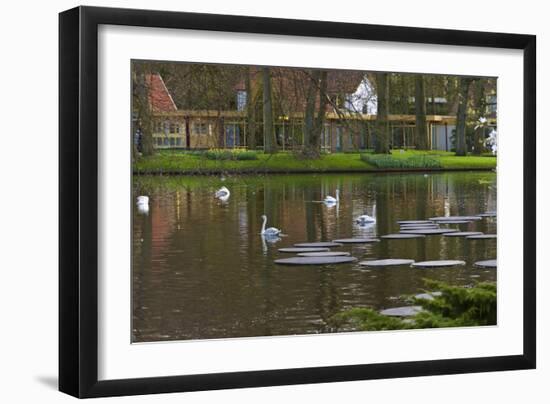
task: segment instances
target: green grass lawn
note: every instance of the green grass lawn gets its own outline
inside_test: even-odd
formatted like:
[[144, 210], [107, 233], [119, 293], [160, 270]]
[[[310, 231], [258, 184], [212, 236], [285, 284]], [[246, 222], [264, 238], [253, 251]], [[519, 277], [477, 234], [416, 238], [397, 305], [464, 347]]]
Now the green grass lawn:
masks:
[[[272, 155], [258, 152], [256, 160], [216, 160], [207, 158], [204, 153], [190, 152], [179, 150], [159, 150], [154, 156], [141, 158], [134, 164], [134, 172], [146, 174], [165, 173], [180, 174], [205, 174], [225, 172], [253, 173], [258, 172], [280, 173], [291, 172], [376, 172], [403, 170], [403, 168], [379, 168], [361, 158], [361, 153], [342, 153], [324, 154], [318, 159], [303, 159], [289, 152], [280, 152]], [[492, 156], [472, 156], [460, 157], [451, 152], [433, 151], [406, 151], [394, 150], [391, 155], [391, 159], [410, 159], [417, 160], [421, 156], [428, 156], [430, 161], [436, 160], [440, 163], [438, 168], [428, 168], [418, 167], [405, 169], [422, 171], [439, 170], [488, 170], [496, 167], [496, 158]]]

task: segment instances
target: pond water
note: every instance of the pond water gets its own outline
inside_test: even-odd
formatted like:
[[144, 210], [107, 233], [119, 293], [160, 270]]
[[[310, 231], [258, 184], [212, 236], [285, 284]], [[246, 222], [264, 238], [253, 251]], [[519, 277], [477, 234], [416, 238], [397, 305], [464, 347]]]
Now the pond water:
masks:
[[[496, 258], [496, 239], [468, 240], [464, 238], [433, 235], [418, 239], [382, 239], [379, 243], [345, 245], [331, 250], [349, 252], [358, 262], [325, 266], [285, 266], [273, 264], [275, 259], [295, 256], [278, 252], [278, 248], [292, 247], [294, 243], [328, 241], [341, 238], [370, 237], [399, 232], [397, 220], [424, 219], [435, 216], [472, 215], [496, 209], [496, 174], [492, 172], [462, 172], [458, 173], [343, 174], [238, 176], [133, 177], [133, 194], [150, 196], [150, 208], [147, 214], [140, 213], [135, 205], [133, 215], [132, 300], [133, 320], [132, 341], [137, 342], [305, 334], [331, 332], [326, 320], [339, 311], [357, 306], [384, 309], [406, 305], [404, 296], [424, 291], [424, 277], [468, 286], [476, 281], [496, 281], [496, 269], [473, 267], [476, 261]], [[359, 265], [360, 260], [402, 258], [420, 261], [445, 259], [466, 261], [466, 266], [424, 269], [406, 266], [373, 268]], [[496, 218], [484, 218], [476, 222], [449, 226], [465, 231], [496, 233]], [[282, 229], [285, 236], [274, 242], [267, 242], [259, 236], [264, 212], [268, 218], [268, 225]], [[360, 228], [353, 219], [365, 213], [372, 214], [375, 204], [377, 224]], [[339, 206], [328, 207], [318, 202], [328, 195], [334, 195], [337, 188], [340, 192]], [[221, 185], [229, 188], [232, 194], [226, 203], [214, 198], [214, 193]]]

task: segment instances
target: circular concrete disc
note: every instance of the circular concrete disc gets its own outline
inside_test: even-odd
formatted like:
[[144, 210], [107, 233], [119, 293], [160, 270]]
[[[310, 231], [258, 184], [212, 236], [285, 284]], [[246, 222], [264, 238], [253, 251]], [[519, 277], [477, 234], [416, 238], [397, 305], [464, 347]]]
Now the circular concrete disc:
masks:
[[476, 216], [483, 217], [496, 217], [497, 215], [497, 213], [495, 212], [487, 212], [479, 214]]
[[299, 253], [296, 255], [303, 257], [321, 257], [348, 256], [351, 254], [347, 252], [340, 252], [328, 251], [326, 252], [311, 252]]
[[409, 265], [415, 262], [413, 261], [415, 260], [407, 259], [380, 259], [382, 260], [378, 260], [362, 261], [358, 263], [361, 265], [373, 267], [388, 266]]
[[325, 252], [329, 251], [329, 248], [302, 248], [290, 247], [288, 248], [282, 248], [278, 249], [279, 252], [286, 253], [296, 253], [315, 252]]
[[479, 235], [467, 236], [466, 238], [471, 240], [482, 239], [496, 239], [498, 235], [494, 234], [481, 234]]
[[468, 221], [481, 220], [481, 217], [477, 216], [447, 216], [443, 217], [433, 217], [429, 219], [437, 222], [442, 221]]
[[468, 236], [479, 235], [484, 234], [481, 232], [454, 232], [450, 233], [444, 234], [444, 236], [449, 237], [464, 237]]
[[421, 238], [425, 237], [425, 235], [419, 234], [404, 234], [400, 233], [398, 234], [390, 234], [381, 236], [380, 238], [385, 239], [408, 239]]
[[402, 220], [396, 222], [401, 225], [412, 224], [433, 224], [432, 221], [428, 220]]
[[407, 230], [401, 230], [400, 233], [405, 234], [412, 234], [431, 235], [437, 235], [454, 232], [458, 232], [458, 230], [456, 229], [443, 229], [437, 228], [439, 229], [429, 229]]
[[474, 265], [478, 267], [487, 268], [496, 268], [497, 266], [497, 261], [496, 259], [492, 259], [490, 260], [486, 260], [475, 262]]
[[293, 257], [291, 258], [280, 259], [273, 261], [277, 264], [284, 265], [326, 265], [346, 263], [350, 263], [356, 261], [357, 259], [353, 257]]
[[333, 247], [338, 247], [342, 246], [342, 244], [331, 242], [312, 242], [310, 243], [300, 243], [294, 244], [295, 247], [304, 248], [319, 248], [324, 247], [328, 248]]
[[434, 300], [434, 297], [439, 296], [443, 295], [442, 294], [441, 292], [435, 291], [437, 292], [424, 293], [418, 294], [414, 296], [415, 298], [420, 299], [430, 300]]
[[461, 265], [465, 265], [465, 262], [460, 260], [435, 260], [433, 261], [428, 261], [416, 262], [412, 264], [413, 267], [428, 268], [448, 267]]
[[376, 238], [345, 238], [347, 239], [342, 239], [334, 240], [335, 243], [349, 244], [362, 243], [368, 243], [379, 242], [380, 240]]
[[432, 224], [416, 224], [400, 225], [400, 228], [402, 229], [406, 229], [415, 228], [413, 229], [420, 228], [438, 228], [439, 226], [439, 225], [435, 223], [430, 223]]
[[400, 230], [401, 231], [405, 230], [410, 231], [419, 230], [434, 229], [438, 229], [441, 227], [437, 226], [430, 226], [428, 227], [401, 227]]
[[405, 306], [403, 307], [399, 307], [387, 309], [380, 311], [380, 314], [387, 316], [398, 317], [408, 317], [413, 316], [417, 314], [422, 311], [422, 307], [420, 306]]

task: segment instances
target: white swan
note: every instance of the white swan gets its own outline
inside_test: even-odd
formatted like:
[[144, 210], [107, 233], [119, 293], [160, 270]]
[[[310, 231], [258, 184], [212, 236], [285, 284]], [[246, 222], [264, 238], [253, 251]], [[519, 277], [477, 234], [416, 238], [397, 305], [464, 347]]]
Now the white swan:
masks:
[[149, 212], [149, 197], [147, 196], [138, 196], [137, 199], [137, 209], [139, 213], [146, 214]]
[[148, 205], [149, 201], [149, 197], [147, 196], [138, 196], [137, 199], [137, 204], [140, 205]]
[[339, 191], [337, 188], [336, 193], [336, 197], [328, 196], [327, 195], [323, 201], [323, 202], [328, 205], [333, 205], [339, 203]]
[[357, 216], [356, 223], [363, 225], [369, 223], [376, 223], [376, 205], [373, 206], [372, 216], [370, 216], [367, 214], [362, 215], [358, 217]]
[[267, 216], [265, 214], [260, 217], [263, 219], [263, 222], [261, 230], [261, 235], [265, 237], [275, 237], [281, 234], [281, 230], [276, 228], [272, 227], [266, 229], [267, 220]]
[[220, 199], [222, 200], [226, 200], [229, 198], [230, 194], [230, 192], [228, 188], [224, 186], [223, 186], [215, 192], [215, 197]]

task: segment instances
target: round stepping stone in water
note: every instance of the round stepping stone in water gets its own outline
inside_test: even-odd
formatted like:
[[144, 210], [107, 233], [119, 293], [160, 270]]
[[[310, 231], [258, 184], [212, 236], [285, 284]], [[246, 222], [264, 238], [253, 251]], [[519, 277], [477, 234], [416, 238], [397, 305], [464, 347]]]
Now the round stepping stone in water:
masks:
[[451, 225], [456, 224], [466, 224], [471, 223], [471, 221], [461, 220], [457, 220], [455, 221], [439, 221], [436, 223], [441, 224], [447, 224]]
[[294, 247], [305, 248], [323, 248], [338, 247], [342, 246], [342, 244], [333, 242], [313, 242], [309, 243], [300, 243], [294, 244]]
[[434, 229], [438, 229], [441, 227], [437, 226], [433, 226], [428, 227], [402, 227], [401, 226], [400, 231], [407, 230], [417, 230]]
[[454, 232], [458, 232], [458, 230], [456, 229], [444, 229], [439, 228], [435, 229], [429, 229], [407, 230], [401, 230], [400, 233], [405, 234], [412, 234], [431, 235], [439, 235]]
[[401, 225], [412, 224], [433, 224], [432, 221], [428, 220], [402, 220], [396, 222]]
[[413, 261], [415, 260], [407, 259], [380, 259], [382, 260], [377, 260], [363, 261], [359, 262], [359, 265], [374, 267], [389, 266], [409, 265], [415, 262]]
[[429, 223], [431, 224], [420, 224], [404, 225], [400, 225], [400, 228], [402, 229], [406, 229], [415, 228], [413, 229], [420, 228], [435, 228], [439, 227], [439, 225], [434, 223]]
[[306, 257], [327, 257], [344, 256], [348, 256], [351, 254], [347, 252], [340, 252], [328, 251], [326, 252], [310, 252], [300, 253], [296, 254], [299, 256]]
[[476, 235], [468, 236], [465, 238], [471, 240], [486, 239], [496, 239], [498, 235], [494, 234], [479, 234], [481, 235]]
[[428, 261], [416, 262], [412, 264], [413, 267], [426, 268], [448, 267], [461, 265], [465, 265], [465, 262], [460, 260], [435, 260], [433, 261]]
[[329, 248], [302, 248], [290, 247], [288, 248], [282, 248], [278, 249], [279, 252], [286, 253], [296, 253], [315, 252], [325, 252], [330, 251]]
[[376, 238], [345, 238], [347, 239], [342, 239], [334, 240], [334, 243], [351, 244], [371, 243], [375, 242], [379, 242], [380, 240]]
[[398, 317], [408, 317], [413, 316], [417, 314], [422, 311], [422, 307], [420, 306], [405, 306], [403, 307], [399, 307], [382, 310], [381, 309], [380, 314], [387, 316]]
[[454, 232], [450, 233], [444, 234], [445, 237], [462, 237], [478, 235], [484, 234], [481, 232]]
[[434, 300], [434, 297], [441, 296], [442, 294], [441, 292], [435, 291], [437, 292], [424, 293], [418, 294], [414, 296], [417, 299]]
[[291, 258], [280, 259], [273, 261], [277, 264], [284, 265], [326, 265], [346, 263], [350, 263], [356, 261], [357, 259], [353, 257], [293, 257]]
[[477, 267], [486, 268], [496, 268], [497, 266], [497, 261], [496, 259], [493, 259], [489, 260], [485, 260], [476, 262], [473, 264]]
[[442, 221], [468, 221], [481, 220], [481, 217], [477, 216], [446, 216], [442, 217], [433, 217], [429, 219], [437, 222]]
[[425, 236], [426, 235], [418, 234], [406, 234], [400, 233], [398, 234], [390, 234], [381, 236], [380, 238], [385, 239], [405, 239], [424, 238]]
[[497, 213], [493, 211], [489, 211], [491, 212], [487, 212], [479, 214], [476, 216], [483, 217], [496, 217], [497, 215]]

